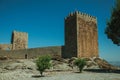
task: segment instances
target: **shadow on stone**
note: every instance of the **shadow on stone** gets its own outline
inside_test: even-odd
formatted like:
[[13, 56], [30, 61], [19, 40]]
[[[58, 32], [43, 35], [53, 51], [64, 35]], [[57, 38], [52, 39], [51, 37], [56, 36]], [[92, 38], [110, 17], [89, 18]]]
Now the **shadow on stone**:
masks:
[[46, 76], [36, 75], [32, 75], [33, 78], [37, 78], [44, 77]]
[[119, 69], [115, 70], [102, 69], [85, 69], [84, 71], [92, 72], [99, 73], [119, 73], [120, 75], [120, 70]]
[[84, 72], [77, 71], [75, 72], [72, 73], [82, 73]]

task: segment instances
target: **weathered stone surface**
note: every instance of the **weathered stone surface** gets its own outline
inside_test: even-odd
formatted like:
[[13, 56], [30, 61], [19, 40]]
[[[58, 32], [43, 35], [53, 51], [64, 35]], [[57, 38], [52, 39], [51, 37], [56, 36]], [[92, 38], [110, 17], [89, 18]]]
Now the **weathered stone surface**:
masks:
[[97, 26], [97, 21], [95, 17], [87, 15], [88, 14], [81, 13], [77, 11], [75, 12], [70, 14], [65, 20], [65, 46], [64, 51], [62, 56], [66, 58], [69, 57], [67, 58], [76, 57], [96, 57], [100, 56], [98, 54], [98, 41]]
[[60, 46], [53, 46], [51, 47], [37, 48], [24, 49], [16, 50], [7, 51], [3, 50], [0, 50], [0, 57], [4, 57], [5, 56], [9, 58], [10, 59], [22, 59], [20, 58], [25, 59], [26, 59], [26, 55], [27, 55], [27, 59], [35, 58], [43, 55], [48, 55], [48, 54], [52, 56], [52, 58], [56, 59], [54, 58], [56, 57], [58, 61], [61, 57], [61, 53], [62, 49]]
[[99, 67], [103, 69], [114, 70], [117, 68], [115, 67], [107, 62], [107, 61], [99, 58], [95, 58], [94, 60], [99, 66]]
[[26, 49], [28, 48], [28, 34], [24, 32], [20, 32], [14, 31], [13, 30], [11, 43], [13, 44], [12, 49], [13, 50]]

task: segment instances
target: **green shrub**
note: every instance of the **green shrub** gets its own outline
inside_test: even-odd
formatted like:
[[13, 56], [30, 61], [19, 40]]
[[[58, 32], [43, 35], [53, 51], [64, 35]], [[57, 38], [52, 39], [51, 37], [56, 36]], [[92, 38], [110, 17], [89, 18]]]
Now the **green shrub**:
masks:
[[49, 55], [43, 55], [45, 56], [40, 56], [36, 61], [37, 69], [40, 73], [42, 77], [43, 75], [44, 70], [45, 72], [45, 69], [49, 69], [51, 66], [51, 62], [50, 64], [51, 58]]
[[79, 58], [75, 60], [74, 64], [78, 67], [80, 72], [82, 72], [83, 69], [86, 64], [86, 60], [85, 59], [81, 59]]

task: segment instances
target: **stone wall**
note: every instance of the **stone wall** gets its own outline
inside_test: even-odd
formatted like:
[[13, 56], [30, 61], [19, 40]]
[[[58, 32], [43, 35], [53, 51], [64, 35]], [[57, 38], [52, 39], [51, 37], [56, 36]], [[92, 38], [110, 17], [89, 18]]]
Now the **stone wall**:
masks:
[[0, 44], [0, 50], [11, 50], [12, 48], [12, 44]]
[[77, 35], [78, 33], [77, 38], [77, 44], [78, 48], [77, 46], [78, 50], [78, 57], [98, 57], [98, 40], [97, 27], [97, 23], [96, 23], [93, 21], [86, 21], [83, 19], [78, 15], [77, 20]]
[[64, 48], [65, 50], [63, 54], [65, 55], [63, 55], [65, 58], [70, 57], [76, 57], [77, 55], [77, 35], [76, 31], [77, 33], [77, 29], [76, 25], [77, 27], [76, 20], [76, 16], [72, 16], [68, 18], [65, 20], [65, 44]]
[[15, 58], [13, 59], [17, 58], [16, 59], [22, 58], [23, 59], [27, 57], [28, 58], [35, 58], [39, 56], [48, 54], [52, 56], [53, 57], [61, 57], [61, 53], [62, 49], [61, 51], [62, 47], [60, 46], [52, 46], [54, 47], [49, 47], [39, 48], [35, 48], [20, 50], [12, 50], [10, 51], [0, 50], [0, 57], [5, 57], [5, 56], [9, 58]]

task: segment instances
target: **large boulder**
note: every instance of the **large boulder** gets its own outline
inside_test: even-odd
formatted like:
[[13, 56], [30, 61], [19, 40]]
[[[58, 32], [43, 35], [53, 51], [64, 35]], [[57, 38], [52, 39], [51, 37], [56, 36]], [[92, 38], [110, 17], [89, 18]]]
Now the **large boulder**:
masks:
[[110, 64], [105, 60], [100, 58], [95, 58], [94, 61], [98, 64], [101, 69], [103, 69], [112, 70], [117, 69], [117, 68]]

